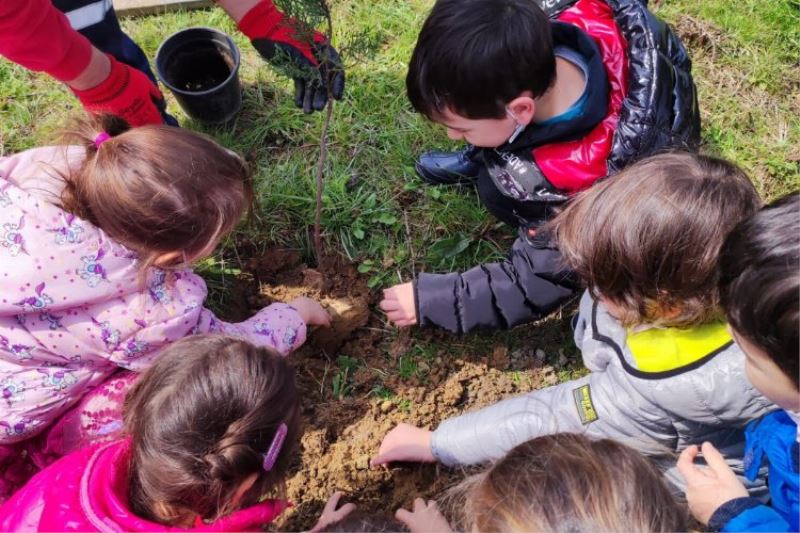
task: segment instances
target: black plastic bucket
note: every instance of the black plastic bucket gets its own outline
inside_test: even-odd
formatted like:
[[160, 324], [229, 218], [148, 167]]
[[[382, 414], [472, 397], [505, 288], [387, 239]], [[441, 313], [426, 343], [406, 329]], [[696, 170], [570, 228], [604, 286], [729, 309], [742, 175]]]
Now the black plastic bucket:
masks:
[[187, 115], [200, 122], [211, 124], [223, 124], [232, 119], [241, 108], [241, 91], [238, 75], [240, 60], [240, 53], [231, 38], [226, 34], [215, 29], [203, 27], [195, 27], [178, 31], [166, 39], [159, 48], [156, 55], [156, 69], [158, 77], [170, 89]]

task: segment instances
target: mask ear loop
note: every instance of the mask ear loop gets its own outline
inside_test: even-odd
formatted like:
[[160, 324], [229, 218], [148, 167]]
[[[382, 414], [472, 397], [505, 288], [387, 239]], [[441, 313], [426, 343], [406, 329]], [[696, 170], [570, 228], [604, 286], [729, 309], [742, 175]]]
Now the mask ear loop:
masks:
[[508, 144], [513, 143], [526, 127], [526, 125], [522, 124], [513, 112], [512, 112], [507, 105], [505, 108], [507, 115], [513, 119], [516, 123], [516, 126], [512, 134], [507, 141]]

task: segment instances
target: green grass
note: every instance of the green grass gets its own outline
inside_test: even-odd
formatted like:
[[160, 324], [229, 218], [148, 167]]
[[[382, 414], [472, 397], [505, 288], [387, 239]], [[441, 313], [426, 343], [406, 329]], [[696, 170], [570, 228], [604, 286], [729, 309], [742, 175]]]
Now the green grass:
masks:
[[[335, 4], [336, 40], [344, 42], [348, 34], [378, 29], [382, 43], [373, 55], [349, 67], [345, 99], [335, 107], [324, 201], [323, 225], [328, 245], [359, 264], [375, 289], [412, 278], [415, 272], [465, 268], [486, 260], [501, 258], [514, 235], [485, 212], [472, 191], [425, 187], [412, 171], [415, 157], [424, 149], [453, 147], [442, 130], [411, 111], [404, 92], [405, 67], [431, 0], [343, 0]], [[705, 149], [741, 163], [767, 200], [800, 187], [800, 10], [795, 0], [650, 0], [656, 10], [683, 35], [693, 58], [703, 114]], [[264, 249], [275, 244], [302, 249], [310, 258], [309, 229], [313, 221], [314, 173], [322, 115], [305, 116], [292, 105], [291, 83], [269, 69], [219, 8], [123, 20], [124, 27], [152, 59], [160, 42], [172, 32], [193, 25], [218, 27], [232, 35], [242, 51], [241, 79], [244, 86], [244, 108], [230, 127], [206, 129], [186, 118], [171, 95], [167, 95], [169, 107], [185, 127], [208, 132], [225, 145], [244, 154], [254, 162], [258, 206], [251, 221], [237, 230]], [[0, 60], [0, 154], [4, 155], [51, 142], [67, 116], [81, 111], [64, 86]], [[524, 327], [513, 332], [466, 336], [455, 344], [490, 353], [492, 345], [530, 342], [531, 337], [565, 346], [573, 354], [567, 326], [552, 320], [547, 333]], [[221, 300], [238, 265], [220, 262], [219, 256], [206, 264], [214, 297]], [[394, 363], [396, 373], [412, 376], [423, 355], [412, 353]], [[230, 249], [236, 240], [230, 237], [222, 246]], [[348, 385], [345, 369], [340, 384]]]

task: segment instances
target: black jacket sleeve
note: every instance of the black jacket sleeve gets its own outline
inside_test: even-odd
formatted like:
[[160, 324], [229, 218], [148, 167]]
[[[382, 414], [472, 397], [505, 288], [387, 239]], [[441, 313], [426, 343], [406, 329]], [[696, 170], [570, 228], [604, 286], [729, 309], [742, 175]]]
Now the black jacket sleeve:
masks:
[[465, 333], [477, 328], [503, 329], [534, 320], [556, 309], [577, 293], [580, 287], [574, 274], [563, 266], [559, 251], [542, 238], [531, 240], [521, 237], [514, 243], [509, 258], [503, 262], [480, 265], [462, 273], [434, 274], [420, 274], [415, 283], [415, 293], [418, 323], [421, 327], [436, 326], [458, 333]]

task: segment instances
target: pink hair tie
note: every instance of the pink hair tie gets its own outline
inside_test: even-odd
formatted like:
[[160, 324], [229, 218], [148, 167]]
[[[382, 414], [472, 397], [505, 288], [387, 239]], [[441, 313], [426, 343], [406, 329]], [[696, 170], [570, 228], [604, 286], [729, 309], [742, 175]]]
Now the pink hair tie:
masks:
[[95, 137], [94, 142], [95, 146], [99, 149], [102, 144], [106, 141], [112, 137], [106, 132], [101, 132]]
[[262, 466], [265, 471], [270, 471], [274, 466], [282, 447], [288, 431], [287, 425], [285, 423], [281, 423], [278, 427], [267, 452], [263, 456], [263, 462]]

